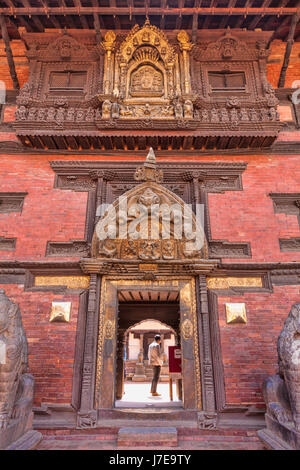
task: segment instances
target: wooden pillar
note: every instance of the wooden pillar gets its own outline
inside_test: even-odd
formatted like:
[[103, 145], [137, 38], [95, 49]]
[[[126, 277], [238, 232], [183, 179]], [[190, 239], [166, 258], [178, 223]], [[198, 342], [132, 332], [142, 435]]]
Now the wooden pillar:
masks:
[[6, 24], [5, 17], [4, 16], [0, 14], [0, 21], [2, 37], [5, 45], [5, 50], [9, 69], [13, 84], [13, 88], [16, 90], [20, 89], [18, 78], [16, 73], [14, 61], [12, 51], [10, 46], [10, 42]]
[[138, 363], [143, 363], [144, 357], [144, 334], [142, 333], [141, 332], [139, 337], [140, 347], [140, 351], [138, 355]]
[[292, 48], [294, 41], [294, 36], [296, 27], [300, 17], [300, 14], [296, 13], [298, 14], [294, 14], [292, 18], [289, 32], [287, 42], [284, 59], [280, 74], [279, 80], [278, 83], [278, 88], [284, 87], [285, 83], [286, 73], [289, 63], [290, 53], [291, 55]]
[[82, 380], [81, 397], [80, 410], [77, 417], [77, 427], [95, 427], [97, 424], [97, 413], [95, 409], [94, 402], [95, 366], [96, 368], [96, 349], [98, 325], [98, 297], [97, 292], [99, 279], [98, 279], [97, 274], [91, 274], [90, 280], [89, 294], [86, 321], [83, 366]]
[[120, 399], [123, 397], [124, 391], [124, 374], [125, 370], [124, 365], [124, 358], [123, 358], [125, 342], [124, 334], [124, 330], [119, 330], [118, 334], [117, 347], [116, 370], [116, 399]]
[[202, 369], [203, 405], [203, 410], [211, 413], [215, 412], [215, 397], [213, 373], [213, 368], [211, 347], [210, 328], [209, 322], [208, 299], [206, 280], [205, 275], [198, 275], [198, 288], [200, 309], [198, 317], [199, 329], [201, 328], [201, 338], [199, 338], [199, 342], [202, 346], [200, 353], [202, 356]]

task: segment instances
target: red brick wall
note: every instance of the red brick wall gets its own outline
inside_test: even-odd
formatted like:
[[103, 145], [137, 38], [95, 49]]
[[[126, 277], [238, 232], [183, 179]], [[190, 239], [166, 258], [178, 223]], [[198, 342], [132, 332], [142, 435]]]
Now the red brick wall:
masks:
[[55, 175], [49, 164], [49, 156], [0, 156], [0, 171], [1, 191], [20, 192], [28, 192], [24, 202], [22, 213], [0, 214], [0, 235], [8, 238], [17, 236], [16, 248], [15, 252], [0, 251], [0, 259], [39, 259], [45, 257], [47, 241], [68, 241], [72, 239], [80, 239], [84, 238], [86, 212], [87, 192], [62, 191], [53, 188]]
[[[13, 301], [19, 303], [22, 315], [23, 324], [28, 340], [29, 364], [29, 372], [33, 374], [35, 378], [35, 404], [39, 406], [41, 402], [52, 403], [71, 403], [73, 368], [75, 345], [75, 341], [78, 307], [78, 294], [55, 294], [51, 292], [24, 292], [23, 285], [7, 285], [0, 285], [5, 291], [7, 296]], [[68, 301], [72, 302], [71, 314], [69, 323], [49, 322], [51, 305], [52, 301]]]
[[[271, 52], [269, 58], [269, 62], [267, 66], [267, 76], [269, 81], [276, 89], [278, 85], [278, 81], [285, 54], [286, 44], [280, 40], [274, 40], [271, 45]], [[286, 74], [285, 87], [287, 88], [292, 87], [293, 81], [300, 80], [300, 42], [295, 42], [293, 46], [289, 61], [289, 65]], [[276, 60], [276, 63], [272, 62]]]
[[[250, 241], [253, 257], [250, 262], [281, 261], [300, 261], [300, 252], [282, 253], [279, 249], [278, 237], [300, 236], [300, 230], [296, 216], [274, 213], [272, 201], [268, 196], [268, 192], [299, 192], [300, 170], [298, 156], [289, 155], [275, 156], [223, 156], [222, 161], [248, 161], [248, 167], [242, 176], [243, 190], [209, 195], [209, 205], [213, 238], [239, 242]], [[45, 260], [46, 241], [67, 241], [84, 237], [87, 193], [67, 191], [53, 188], [54, 174], [49, 164], [49, 160], [65, 159], [106, 160], [107, 156], [57, 156], [21, 155], [8, 156], [2, 155], [0, 159], [1, 191], [28, 191], [22, 213], [0, 214], [0, 236], [17, 237], [16, 251], [0, 251], [0, 259], [24, 259]], [[275, 287], [274, 293], [253, 293], [238, 297], [220, 299], [220, 319], [222, 346], [224, 358], [227, 403], [261, 402], [261, 384], [264, 376], [275, 371], [277, 362], [276, 339], [292, 303], [299, 301], [299, 287]], [[7, 294], [20, 305], [29, 342], [29, 359], [30, 369], [36, 378], [36, 402], [61, 402], [70, 403], [75, 341], [75, 333], [78, 304], [78, 295], [60, 295], [49, 292], [23, 292], [23, 286], [4, 285]], [[246, 302], [249, 322], [245, 325], [225, 325], [224, 301], [235, 302]], [[48, 323], [52, 300], [72, 300], [71, 323]], [[188, 157], [169, 157], [162, 160], [174, 160], [213, 161], [221, 160], [221, 156]], [[120, 156], [114, 160], [136, 160], [134, 156], [125, 158]]]
[[[240, 296], [224, 297], [219, 297], [218, 301], [219, 321], [221, 337], [221, 343], [225, 378], [226, 404], [262, 404], [263, 400], [261, 391], [263, 379], [269, 375], [277, 372], [277, 339], [292, 304], [300, 301], [300, 293], [299, 286], [274, 286], [274, 293], [249, 293]], [[246, 303], [247, 319], [247, 324], [226, 324], [225, 302], [242, 302]]]
[[[271, 45], [271, 53], [269, 57], [270, 62], [267, 67], [268, 73], [268, 79], [276, 89], [278, 82], [278, 80], [285, 52], [286, 43], [279, 40], [274, 40]], [[11, 40], [11, 46], [15, 62], [17, 75], [21, 86], [28, 80], [28, 62], [25, 56], [25, 44], [20, 40]], [[299, 79], [300, 79], [300, 60], [299, 56], [300, 50], [300, 42], [294, 43], [290, 59], [290, 63], [287, 71], [286, 78], [285, 87], [291, 87], [293, 81]], [[5, 82], [7, 89], [12, 89], [13, 87], [11, 79], [4, 49], [4, 44], [2, 40], [0, 40], [0, 79]], [[276, 63], [271, 62], [276, 59]]]
[[[28, 72], [29, 72], [27, 59], [25, 56], [25, 46], [22, 40], [11, 40], [11, 47], [14, 59], [16, 71], [19, 81], [21, 88], [28, 79]], [[2, 39], [0, 41], [0, 80], [4, 81], [7, 89], [13, 89], [13, 84], [11, 79], [4, 48], [4, 43]]]
[[[300, 230], [296, 215], [274, 214], [272, 199], [267, 195], [271, 192], [299, 192], [300, 169], [298, 156], [288, 155], [286, 156], [232, 156], [222, 157], [223, 161], [235, 161], [248, 162], [248, 166], [242, 177], [243, 191], [230, 191], [223, 194], [209, 194], [209, 204], [212, 235], [213, 239], [222, 239], [234, 242], [251, 242], [252, 261], [300, 261], [300, 252], [280, 252], [278, 238], [300, 237]], [[50, 159], [75, 159], [71, 156], [2, 156], [0, 158], [0, 169], [1, 191], [27, 191], [22, 213], [0, 214], [0, 236], [17, 238], [15, 251], [0, 251], [0, 259], [44, 259], [47, 241], [68, 241], [72, 239], [84, 239], [87, 193], [54, 189], [54, 173], [49, 164]], [[193, 157], [193, 161], [209, 161], [220, 160], [220, 156], [206, 157]], [[105, 160], [105, 157], [80, 156], [80, 159], [91, 160]], [[189, 160], [183, 156], [171, 160]]]

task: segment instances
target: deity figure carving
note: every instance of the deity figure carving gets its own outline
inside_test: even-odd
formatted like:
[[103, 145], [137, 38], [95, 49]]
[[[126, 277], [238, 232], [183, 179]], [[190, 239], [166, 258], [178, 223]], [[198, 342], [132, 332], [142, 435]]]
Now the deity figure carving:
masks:
[[113, 257], [117, 254], [117, 249], [115, 243], [115, 241], [110, 239], [105, 239], [100, 243], [99, 250], [99, 255], [106, 257], [112, 258]]
[[219, 122], [219, 118], [218, 113], [216, 109], [217, 108], [212, 108], [211, 113], [211, 122]]
[[229, 121], [228, 112], [226, 108], [222, 108], [221, 111], [221, 121], [223, 122], [227, 122]]
[[35, 119], [37, 109], [36, 107], [31, 107], [29, 110], [27, 119], [30, 121], [36, 120]]
[[261, 116], [261, 120], [263, 121], [267, 121], [269, 120], [269, 116], [268, 111], [266, 108], [262, 108], [260, 111]]
[[272, 106], [269, 110], [270, 119], [271, 121], [275, 121], [279, 119], [279, 117], [277, 112], [275, 108], [273, 107]]
[[114, 120], [115, 119], [119, 118], [120, 112], [120, 107], [118, 103], [117, 102], [113, 102], [111, 106], [111, 116]]
[[105, 100], [102, 105], [102, 119], [110, 119], [111, 115], [111, 102], [109, 100]]
[[72, 47], [70, 42], [67, 38], [59, 43], [59, 52], [62, 59], [66, 59], [70, 58], [71, 54], [71, 49]]
[[73, 107], [69, 107], [71, 108], [68, 108], [66, 116], [66, 121], [71, 122], [73, 122], [75, 119], [75, 109]]
[[183, 109], [182, 105], [179, 100], [177, 100], [174, 106], [175, 115], [176, 119], [182, 119], [183, 117]]
[[152, 66], [146, 65], [141, 67], [134, 71], [131, 76], [130, 87], [130, 92], [131, 96], [161, 96], [163, 93], [163, 78], [162, 73]]
[[37, 116], [37, 120], [40, 121], [46, 121], [46, 109], [44, 108], [39, 108], [38, 111]]
[[76, 117], [76, 121], [79, 122], [84, 121], [85, 115], [85, 113], [83, 109], [79, 108], [78, 110], [77, 108]]
[[26, 120], [27, 118], [27, 110], [25, 106], [20, 106], [15, 112], [16, 121], [17, 120]]
[[264, 397], [267, 407], [266, 417], [267, 431], [258, 432], [263, 441], [265, 435], [272, 433], [274, 440], [286, 441], [288, 445], [292, 448], [300, 449], [300, 302], [293, 305], [285, 322], [282, 330], [278, 338], [277, 346], [279, 369], [279, 373], [269, 377], [264, 381], [263, 388]]
[[139, 203], [145, 205], [143, 206], [150, 207], [151, 205], [158, 204], [159, 204], [160, 200], [159, 196], [155, 193], [153, 192], [151, 188], [147, 188], [145, 192], [139, 197]]
[[159, 241], [145, 240], [141, 240], [139, 248], [139, 258], [145, 260], [151, 259], [152, 260], [159, 259], [160, 257], [160, 245]]
[[11, 419], [23, 418], [31, 409], [33, 396], [33, 385], [34, 381], [32, 375], [26, 374], [27, 364], [27, 342], [22, 323], [20, 308], [7, 297], [4, 290], [0, 288], [0, 342], [4, 351], [4, 357], [0, 362], [0, 431], [7, 428]]
[[230, 114], [231, 122], [236, 123], [238, 123], [239, 118], [238, 113], [236, 108], [232, 108], [230, 111]]
[[175, 245], [173, 241], [171, 240], [164, 240], [162, 244], [162, 253], [163, 259], [174, 259], [175, 255], [174, 250], [175, 252]]
[[242, 108], [241, 111], [241, 121], [249, 121], [249, 118], [247, 110], [244, 108]]
[[191, 101], [190, 100], [186, 100], [184, 103], [184, 118], [187, 119], [192, 119], [193, 117], [193, 105]]
[[57, 111], [56, 116], [56, 121], [61, 123], [62, 121], [63, 123], [64, 119], [65, 112], [64, 108], [60, 107]]
[[202, 122], [207, 122], [205, 123], [209, 122], [209, 114], [207, 109], [203, 109], [201, 114]]
[[93, 122], [94, 120], [94, 109], [90, 107], [89, 107], [86, 114], [85, 120], [88, 122]]
[[56, 111], [54, 107], [50, 107], [48, 110], [47, 119], [47, 121], [54, 121], [55, 119]]
[[250, 120], [253, 121], [257, 121], [258, 119], [257, 113], [255, 109], [253, 107], [250, 111]]

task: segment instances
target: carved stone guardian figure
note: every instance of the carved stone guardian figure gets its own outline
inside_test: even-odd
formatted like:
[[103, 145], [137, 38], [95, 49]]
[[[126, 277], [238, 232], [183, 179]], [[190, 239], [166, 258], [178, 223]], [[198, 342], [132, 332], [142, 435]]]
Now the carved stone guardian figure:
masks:
[[269, 448], [278, 449], [300, 449], [300, 303], [293, 305], [285, 322], [282, 330], [279, 336], [277, 345], [279, 366], [279, 373], [269, 377], [264, 381], [263, 388], [264, 398], [266, 403], [267, 409], [265, 417], [266, 421], [266, 428], [258, 432], [259, 437]]
[[[13, 448], [28, 448], [26, 441], [30, 437], [31, 445], [33, 443], [37, 444], [41, 439], [41, 433], [30, 431], [32, 423], [32, 409], [34, 380], [32, 376], [26, 372], [28, 359], [27, 352], [27, 342], [22, 322], [19, 306], [11, 301], [5, 294], [4, 290], [0, 288], [0, 344], [1, 348], [0, 367], [0, 449]], [[18, 441], [18, 445], [14, 446], [14, 441]], [[30, 435], [26, 435], [29, 431]]]

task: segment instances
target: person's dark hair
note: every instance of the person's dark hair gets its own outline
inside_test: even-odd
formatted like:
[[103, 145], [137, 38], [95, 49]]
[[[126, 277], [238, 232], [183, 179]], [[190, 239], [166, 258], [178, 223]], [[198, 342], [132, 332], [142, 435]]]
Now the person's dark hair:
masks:
[[158, 334], [156, 334], [154, 339], [156, 340], [156, 341], [161, 339], [161, 336]]

